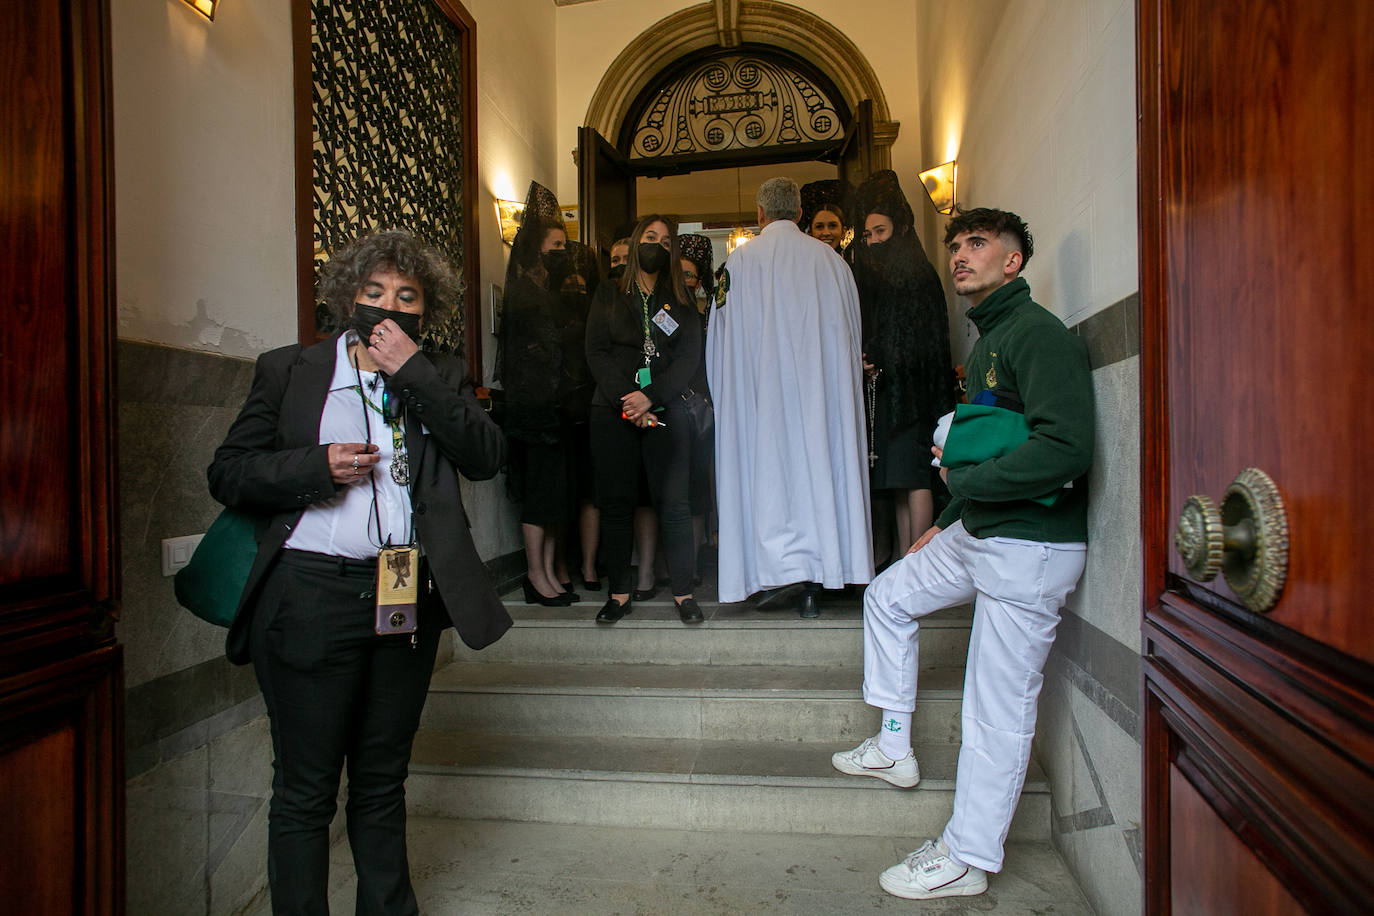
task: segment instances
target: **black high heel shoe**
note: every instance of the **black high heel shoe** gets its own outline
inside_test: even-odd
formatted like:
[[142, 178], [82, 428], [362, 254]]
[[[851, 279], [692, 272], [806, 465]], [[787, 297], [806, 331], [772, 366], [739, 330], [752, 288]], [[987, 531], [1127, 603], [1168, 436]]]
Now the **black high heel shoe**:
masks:
[[580, 601], [580, 596], [573, 588], [573, 584], [570, 580], [569, 582], [560, 583], [563, 590], [563, 596], [568, 598], [569, 602], [576, 603]]
[[533, 585], [527, 575], [522, 580], [525, 604], [536, 604], [548, 607], [569, 607], [573, 601], [565, 594], [550, 598], [542, 595]]

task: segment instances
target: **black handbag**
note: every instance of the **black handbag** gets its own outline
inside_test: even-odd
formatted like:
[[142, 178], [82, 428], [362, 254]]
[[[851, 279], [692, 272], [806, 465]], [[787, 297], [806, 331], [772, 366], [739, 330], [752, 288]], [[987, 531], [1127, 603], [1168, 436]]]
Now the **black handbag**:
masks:
[[687, 419], [689, 432], [694, 440], [709, 439], [713, 437], [714, 425], [714, 410], [712, 402], [707, 395], [689, 388], [681, 394], [682, 406]]

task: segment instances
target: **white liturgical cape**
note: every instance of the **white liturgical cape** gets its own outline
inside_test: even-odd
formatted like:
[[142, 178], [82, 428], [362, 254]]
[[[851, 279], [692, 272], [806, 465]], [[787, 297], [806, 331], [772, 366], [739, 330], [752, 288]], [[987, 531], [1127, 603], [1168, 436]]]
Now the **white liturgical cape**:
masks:
[[739, 601], [762, 589], [810, 581], [831, 589], [872, 580], [872, 559], [867, 453], [863, 404], [859, 298], [849, 266], [829, 246], [802, 233], [795, 222], [777, 219], [729, 256], [708, 327], [707, 369], [715, 413], [716, 486], [719, 515], [719, 598], [725, 602]]

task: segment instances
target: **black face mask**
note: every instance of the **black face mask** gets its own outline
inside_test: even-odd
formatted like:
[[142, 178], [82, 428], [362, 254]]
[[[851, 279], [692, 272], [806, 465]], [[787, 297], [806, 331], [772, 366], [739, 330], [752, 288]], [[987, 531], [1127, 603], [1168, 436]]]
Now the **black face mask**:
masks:
[[626, 269], [626, 264], [621, 264], [610, 268], [608, 272], [608, 276], [610, 279], [617, 280], [624, 276]]
[[668, 262], [669, 251], [660, 244], [641, 242], [638, 247], [639, 266], [647, 273], [656, 274], [662, 270]]
[[559, 272], [565, 269], [569, 262], [569, 252], [565, 249], [551, 249], [541, 253], [541, 258], [544, 268], [550, 272]]
[[358, 333], [361, 340], [365, 343], [369, 342], [374, 327], [383, 320], [389, 318], [414, 342], [419, 343], [421, 316], [414, 313], [395, 311], [356, 302], [354, 310], [349, 326]]

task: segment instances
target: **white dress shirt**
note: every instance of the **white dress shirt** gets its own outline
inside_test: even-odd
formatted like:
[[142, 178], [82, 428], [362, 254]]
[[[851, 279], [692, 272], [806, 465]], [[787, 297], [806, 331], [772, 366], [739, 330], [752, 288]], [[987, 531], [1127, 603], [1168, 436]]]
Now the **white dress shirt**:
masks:
[[[379, 373], [355, 370], [348, 357], [347, 345], [359, 338], [351, 329], [338, 338], [334, 372], [321, 416], [318, 441], [322, 444], [342, 442], [370, 442], [378, 445], [380, 459], [369, 475], [362, 475], [358, 483], [350, 483], [329, 499], [308, 506], [284, 547], [358, 559], [372, 559], [388, 541], [395, 546], [410, 542], [411, 508], [409, 491], [393, 481], [390, 471], [394, 452], [392, 431], [380, 413], [385, 381]], [[375, 410], [363, 402], [362, 395], [379, 409]], [[374, 484], [377, 514], [373, 515]], [[378, 537], [378, 517], [382, 533]], [[361, 378], [361, 395], [357, 389]]]

